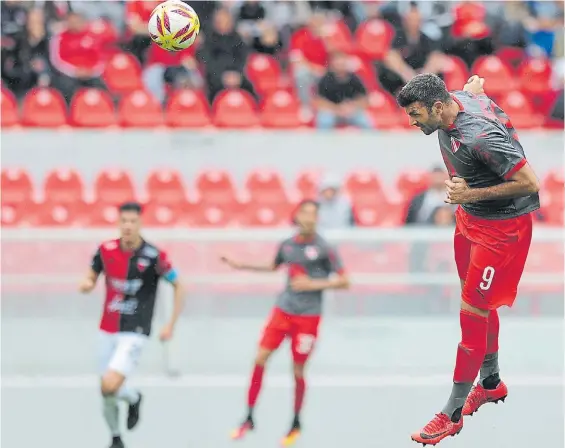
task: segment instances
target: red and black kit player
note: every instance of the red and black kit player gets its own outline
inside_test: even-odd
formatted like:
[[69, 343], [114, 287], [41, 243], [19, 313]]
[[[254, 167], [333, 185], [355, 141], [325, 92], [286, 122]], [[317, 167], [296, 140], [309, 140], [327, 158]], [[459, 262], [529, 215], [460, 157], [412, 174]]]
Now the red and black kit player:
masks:
[[232, 439], [241, 439], [247, 431], [254, 429], [254, 417], [253, 413], [261, 388], [266, 363], [272, 354], [286, 338], [290, 339], [294, 368], [295, 387], [294, 404], [294, 418], [289, 432], [282, 440], [282, 446], [290, 446], [298, 439], [301, 430], [300, 413], [302, 407], [306, 386], [304, 375], [306, 363], [314, 348], [317, 339], [322, 309], [323, 291], [329, 289], [346, 289], [350, 285], [337, 252], [316, 231], [318, 216], [318, 204], [313, 201], [304, 201], [299, 205], [295, 217], [295, 221], [299, 229], [296, 235], [283, 241], [279, 246], [273, 261], [262, 264], [248, 264], [223, 257], [222, 260], [235, 269], [262, 272], [272, 272], [283, 266], [287, 272], [286, 287], [279, 296], [264, 329], [255, 361], [248, 393], [248, 413], [242, 425], [232, 433]]
[[128, 406], [127, 428], [131, 430], [138, 424], [142, 396], [138, 391], [128, 386], [126, 380], [137, 366], [151, 329], [158, 284], [161, 277], [174, 286], [174, 310], [170, 320], [161, 331], [160, 337], [164, 342], [172, 337], [175, 325], [182, 310], [182, 291], [177, 272], [172, 266], [164, 252], [144, 240], [140, 234], [142, 207], [136, 203], [125, 203], [120, 208], [120, 238], [101, 243], [93, 258], [90, 269], [79, 288], [81, 292], [87, 293], [93, 290], [100, 274], [104, 273], [106, 292], [99, 333], [99, 372], [101, 376], [101, 392], [103, 399], [103, 414], [112, 435], [111, 448], [124, 448], [120, 432], [118, 400], [125, 401]]
[[[500, 380], [498, 363], [499, 307], [513, 305], [528, 253], [532, 236], [532, 213], [539, 208], [539, 181], [527, 161], [521, 144], [508, 116], [482, 91], [484, 81], [476, 76], [472, 77], [463, 91], [448, 92], [443, 81], [434, 74], [420, 74], [406, 84], [398, 95], [397, 101], [410, 117], [411, 124], [418, 127], [428, 136], [437, 130], [442, 155], [451, 178], [446, 183], [446, 203], [460, 204], [456, 214], [456, 228], [454, 238], [455, 260], [462, 287], [460, 316], [461, 338], [457, 352], [452, 392], [445, 407], [420, 431], [411, 436], [418, 443], [434, 445], [446, 437], [459, 433], [463, 426], [463, 415], [472, 415], [482, 404], [504, 400], [508, 393], [506, 385]], [[480, 371], [479, 381], [473, 388], [473, 384]]]

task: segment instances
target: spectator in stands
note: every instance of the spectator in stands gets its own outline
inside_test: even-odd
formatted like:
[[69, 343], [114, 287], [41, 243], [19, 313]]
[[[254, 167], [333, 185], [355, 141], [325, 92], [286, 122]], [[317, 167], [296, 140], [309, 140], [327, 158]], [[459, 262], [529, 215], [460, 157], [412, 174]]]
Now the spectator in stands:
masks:
[[415, 196], [409, 203], [407, 215], [405, 219], [405, 224], [421, 224], [432, 223], [434, 220], [434, 214], [437, 208], [445, 206], [445, 181], [449, 179], [447, 172], [443, 167], [437, 166], [432, 169], [430, 175], [430, 184], [427, 190]]
[[237, 30], [240, 35], [244, 37], [247, 41], [251, 41], [252, 39], [260, 34], [260, 27], [266, 16], [266, 11], [261, 1], [256, 0], [248, 0], [241, 3], [237, 17]]
[[188, 49], [181, 52], [170, 52], [162, 49], [156, 45], [152, 45], [148, 48], [146, 67], [143, 72], [143, 82], [148, 91], [152, 93], [159, 102], [164, 103], [166, 100], [167, 85], [174, 90], [183, 88], [188, 89], [199, 89], [203, 87], [204, 81], [199, 69], [197, 60], [195, 56], [196, 52], [196, 45]]
[[319, 227], [324, 230], [352, 227], [355, 224], [353, 211], [351, 203], [347, 198], [340, 194], [341, 182], [335, 176], [327, 176], [320, 185], [319, 208]]
[[3, 62], [2, 73], [3, 78], [13, 92], [18, 96], [24, 95], [26, 91], [36, 86], [48, 86], [51, 80], [50, 71], [50, 67], [48, 59], [48, 38], [46, 33], [44, 15], [41, 9], [33, 9], [28, 12], [27, 19], [26, 30], [15, 36], [15, 44], [13, 51], [7, 52], [7, 56]]
[[494, 48], [491, 34], [492, 30], [487, 23], [487, 12], [484, 5], [475, 1], [464, 1], [453, 8], [454, 20], [450, 34], [444, 43], [448, 53], [460, 57], [470, 68], [479, 56], [490, 54], [494, 51]]
[[418, 7], [413, 5], [403, 17], [403, 27], [397, 31], [395, 38], [383, 64], [379, 68], [379, 81], [386, 90], [394, 94], [407, 82], [419, 73], [432, 73], [441, 74], [445, 62], [445, 58], [437, 42], [432, 40], [421, 31], [421, 17]]
[[530, 45], [535, 46], [542, 50], [546, 56], [552, 56], [555, 43], [555, 34], [558, 28], [563, 26], [563, 2], [553, 1], [529, 1], [526, 4], [529, 9], [530, 15], [525, 21], [525, 26], [529, 33]]
[[74, 0], [70, 2], [73, 11], [79, 13], [84, 16], [87, 20], [92, 21], [102, 19], [110, 21], [118, 30], [123, 31], [124, 27], [125, 6], [123, 2], [119, 1], [96, 1]]
[[355, 30], [357, 26], [357, 18], [354, 9], [353, 2], [349, 1], [334, 0], [330, 1], [309, 1], [311, 8], [314, 9], [325, 10], [331, 15], [336, 16], [339, 18], [343, 18], [344, 22], [347, 24], [351, 31]]
[[1, 16], [0, 17], [2, 40], [2, 48], [4, 49], [10, 39], [11, 38], [15, 40], [16, 36], [23, 33], [27, 19], [27, 2], [19, 0], [6, 0], [1, 2], [0, 7]]
[[291, 65], [291, 70], [299, 98], [304, 108], [303, 113], [310, 113], [313, 91], [320, 78], [325, 74], [328, 61], [328, 52], [325, 44], [322, 38], [323, 34], [323, 28], [327, 17], [319, 11], [315, 11], [311, 16], [307, 26], [299, 30], [293, 35], [290, 45], [290, 53], [289, 57]]
[[211, 102], [219, 91], [226, 88], [240, 87], [244, 89], [253, 91], [251, 84], [243, 75], [248, 55], [248, 48], [234, 28], [234, 22], [228, 9], [222, 7], [215, 12], [213, 20], [213, 29], [206, 36], [203, 45], [197, 54], [199, 58], [206, 66], [206, 79], [209, 91], [209, 98]]
[[339, 123], [351, 125], [365, 129], [372, 129], [372, 124], [366, 110], [368, 103], [367, 92], [360, 78], [349, 70], [347, 56], [342, 53], [334, 53], [330, 62], [330, 69], [318, 83], [317, 111], [316, 124], [319, 129], [332, 129]]
[[151, 39], [148, 35], [147, 26], [151, 13], [155, 7], [159, 5], [162, 1], [155, 1], [135, 0], [127, 2], [126, 7], [126, 17], [128, 44], [127, 42], [126, 49], [134, 54], [141, 63], [145, 62], [146, 53], [151, 43]]
[[100, 77], [105, 67], [104, 55], [100, 43], [89, 29], [84, 17], [74, 12], [68, 14], [66, 29], [52, 38], [50, 44], [50, 57], [52, 66], [56, 69], [53, 79], [53, 83], [63, 94], [66, 99], [70, 101], [75, 91], [82, 87], [90, 87], [105, 88]]
[[277, 56], [282, 49], [283, 44], [279, 35], [279, 32], [273, 24], [264, 21], [259, 27], [259, 35], [253, 39], [253, 49], [257, 52], [273, 56]]
[[429, 223], [435, 226], [451, 226], [455, 225], [455, 216], [453, 208], [445, 204], [437, 207], [432, 211], [430, 218]]

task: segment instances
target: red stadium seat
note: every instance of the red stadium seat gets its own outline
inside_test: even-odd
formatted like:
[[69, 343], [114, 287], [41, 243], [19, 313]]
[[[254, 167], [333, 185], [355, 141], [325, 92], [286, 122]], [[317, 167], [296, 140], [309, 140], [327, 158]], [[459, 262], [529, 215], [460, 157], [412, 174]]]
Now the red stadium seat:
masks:
[[313, 199], [318, 198], [321, 173], [313, 170], [307, 170], [309, 171], [304, 171], [298, 174], [295, 183], [296, 188], [301, 196], [300, 199]]
[[19, 114], [17, 101], [13, 93], [7, 89], [2, 86], [1, 93], [1, 127], [8, 127], [16, 125], [19, 123]]
[[85, 213], [86, 205], [80, 201], [72, 203], [60, 203], [53, 201], [49, 198], [46, 202], [38, 205], [34, 221], [34, 225], [45, 227], [69, 227], [77, 225], [82, 225], [85, 223], [80, 220], [81, 216], [81, 212]]
[[402, 209], [400, 204], [391, 204], [381, 201], [382, 202], [371, 204], [356, 204], [353, 208], [353, 212], [356, 225], [360, 227], [394, 227], [401, 224]]
[[33, 222], [35, 208], [33, 203], [19, 204], [14, 204], [4, 203], [4, 199], [0, 208], [1, 227], [12, 227], [27, 226], [34, 223]]
[[22, 124], [33, 127], [59, 127], [67, 124], [67, 110], [64, 98], [57, 90], [49, 88], [34, 88], [27, 93], [23, 101], [22, 108]]
[[281, 69], [278, 60], [269, 55], [258, 53], [250, 55], [247, 61], [246, 70], [247, 76], [258, 93], [267, 93], [282, 87], [281, 76]]
[[394, 28], [386, 21], [378, 19], [372, 19], [360, 24], [355, 34], [355, 38], [357, 45], [357, 50], [359, 54], [372, 60], [381, 60], [385, 57], [389, 50], [394, 36]]
[[19, 169], [12, 169], [3, 169], [1, 173], [1, 198], [2, 204], [12, 204], [12, 205], [29, 202], [33, 200], [33, 185], [30, 175], [25, 170]]
[[198, 175], [195, 182], [200, 201], [207, 204], [226, 205], [236, 203], [236, 189], [231, 175], [228, 171], [214, 170], [207, 170]]
[[[381, 129], [388, 129], [400, 127], [404, 124], [403, 123], [400, 111], [393, 97], [388, 93], [380, 91], [375, 91], [369, 94], [369, 106], [368, 111], [376, 128]], [[408, 122], [407, 116], [404, 121]]]
[[256, 204], [269, 205], [278, 204], [287, 202], [287, 196], [282, 178], [280, 176], [276, 171], [268, 170], [256, 170], [249, 174], [245, 182], [245, 187], [249, 193], [251, 201], [258, 203]]
[[396, 187], [403, 198], [408, 199], [412, 199], [416, 195], [421, 193], [428, 188], [429, 182], [429, 173], [424, 171], [412, 170], [402, 172], [397, 176]]
[[209, 107], [207, 101], [202, 92], [187, 89], [183, 89], [172, 93], [166, 107], [166, 121], [168, 125], [173, 127], [194, 128], [200, 128], [211, 125], [211, 120]]
[[70, 110], [70, 121], [73, 126], [86, 127], [108, 127], [116, 124], [116, 117], [112, 99], [109, 94], [102, 90], [98, 89], [82, 89], [77, 92], [71, 101]]
[[248, 205], [240, 215], [237, 221], [240, 226], [247, 227], [267, 227], [288, 226], [291, 220], [290, 217], [292, 209], [292, 205], [284, 203], [273, 206], [265, 206], [251, 202]]
[[378, 89], [377, 75], [373, 66], [371, 62], [367, 61], [361, 57], [356, 55], [350, 55], [348, 61], [350, 66], [350, 70], [356, 74], [361, 80], [368, 91], [372, 91]]
[[540, 114], [536, 114], [525, 96], [519, 91], [511, 91], [500, 97], [498, 104], [505, 112], [509, 117], [513, 125], [517, 129], [530, 129], [540, 127], [544, 124], [544, 117]]
[[160, 201], [152, 201], [144, 206], [143, 216], [144, 224], [150, 227], [173, 227], [179, 223], [181, 219], [182, 213], [186, 213], [186, 205], [179, 203], [174, 204], [172, 203], [167, 204]]
[[519, 80], [521, 85], [521, 90], [526, 93], [539, 94], [544, 94], [552, 89], [551, 85], [552, 71], [551, 61], [541, 58], [537, 58], [535, 59], [527, 59], [520, 64], [518, 71]]
[[349, 174], [346, 179], [344, 187], [354, 203], [362, 205], [368, 204], [381, 202], [384, 195], [381, 182], [376, 173], [368, 171], [357, 171]]
[[119, 212], [118, 207], [114, 204], [102, 202], [95, 202], [94, 204], [90, 204], [88, 208], [82, 213], [80, 219], [85, 222], [85, 225], [95, 227], [114, 227], [117, 225], [119, 218]]
[[254, 98], [248, 92], [238, 89], [229, 89], [222, 92], [217, 95], [212, 107], [214, 116], [213, 121], [216, 126], [227, 128], [247, 128], [259, 125], [259, 119]]
[[545, 191], [546, 190], [552, 194], [558, 193], [563, 195], [565, 191], [565, 181], [563, 172], [562, 168], [560, 169], [555, 169], [548, 172], [543, 180], [542, 187]]
[[342, 20], [328, 20], [323, 27], [323, 39], [327, 47], [333, 51], [350, 52], [354, 46], [351, 32], [346, 23]]
[[187, 200], [185, 189], [182, 178], [182, 175], [177, 170], [157, 170], [149, 173], [145, 184], [148, 195], [149, 201], [167, 205], [185, 203]]
[[203, 203], [199, 203], [194, 205], [188, 212], [183, 214], [182, 219], [192, 227], [201, 227], [205, 228], [210, 227], [214, 227], [223, 228], [233, 223], [234, 219], [232, 211], [228, 208], [209, 205]]
[[103, 77], [105, 83], [108, 89], [113, 93], [117, 95], [121, 95], [133, 91], [142, 89], [143, 85], [141, 79], [141, 67], [138, 61], [133, 55], [126, 53], [121, 53], [113, 55], [106, 65]]
[[523, 48], [515, 47], [502, 47], [495, 52], [496, 56], [500, 58], [503, 62], [515, 69], [527, 58], [526, 52]]
[[514, 89], [517, 84], [509, 66], [499, 58], [493, 55], [480, 57], [475, 62], [471, 70], [472, 74], [477, 74], [487, 80], [485, 87], [487, 94], [497, 95], [502, 94]]
[[84, 186], [83, 181], [78, 172], [70, 169], [58, 169], [48, 173], [45, 179], [43, 189], [46, 200], [62, 204], [68, 204], [82, 201], [84, 196]]
[[163, 112], [159, 103], [153, 96], [142, 90], [138, 90], [125, 95], [121, 100], [119, 106], [119, 116], [120, 124], [125, 127], [141, 127], [143, 128], [159, 126], [164, 124]]
[[263, 105], [261, 117], [262, 125], [267, 128], [296, 128], [303, 125], [300, 115], [300, 104], [297, 98], [287, 91], [283, 90], [279, 90], [266, 96]]
[[100, 172], [96, 177], [94, 186], [95, 196], [99, 204], [118, 205], [124, 202], [136, 200], [136, 196], [133, 182], [128, 172], [117, 169], [115, 170], [109, 170]]
[[466, 83], [470, 76], [465, 62], [460, 58], [453, 56], [445, 56], [445, 62], [443, 74], [446, 85], [449, 90], [461, 90]]

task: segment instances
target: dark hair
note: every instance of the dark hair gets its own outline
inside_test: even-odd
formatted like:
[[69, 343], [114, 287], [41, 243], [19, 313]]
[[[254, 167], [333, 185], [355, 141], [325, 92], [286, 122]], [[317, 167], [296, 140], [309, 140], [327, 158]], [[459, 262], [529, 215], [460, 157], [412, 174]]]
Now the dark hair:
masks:
[[127, 202], [122, 204], [119, 208], [119, 212], [136, 212], [136, 213], [141, 215], [142, 213], [142, 207], [139, 203], [135, 202], [131, 201], [133, 202]]
[[293, 225], [299, 224], [298, 223], [296, 219], [296, 213], [301, 210], [304, 206], [309, 205], [314, 205], [317, 211], [319, 208], [319, 204], [316, 200], [310, 199], [304, 199], [298, 203], [292, 214], [292, 216], [291, 221]]
[[446, 86], [442, 79], [436, 74], [420, 74], [416, 76], [405, 85], [397, 96], [397, 102], [399, 106], [404, 108], [415, 102], [421, 102], [430, 112], [434, 103], [438, 101], [445, 103], [451, 102], [451, 98]]

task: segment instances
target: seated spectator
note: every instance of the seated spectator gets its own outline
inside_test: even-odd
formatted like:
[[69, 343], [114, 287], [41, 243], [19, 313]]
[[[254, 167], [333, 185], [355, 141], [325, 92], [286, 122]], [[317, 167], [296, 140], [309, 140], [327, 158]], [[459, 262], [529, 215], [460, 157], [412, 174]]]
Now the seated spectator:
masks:
[[452, 207], [446, 204], [442, 206], [438, 206], [433, 210], [429, 220], [429, 224], [440, 227], [445, 226], [455, 226], [455, 216], [454, 211]]
[[253, 39], [252, 47], [257, 52], [273, 56], [277, 56], [282, 49], [283, 44], [280, 38], [279, 33], [275, 26], [264, 21], [259, 28], [259, 35]]
[[245, 88], [251, 85], [243, 74], [248, 54], [248, 48], [234, 28], [234, 22], [228, 9], [220, 8], [214, 14], [212, 30], [208, 33], [200, 49], [197, 53], [198, 57], [206, 65], [206, 79], [209, 91], [209, 100], [212, 102], [216, 94], [227, 86], [239, 85]]
[[104, 53], [99, 42], [89, 29], [87, 23], [81, 15], [71, 12], [67, 18], [66, 29], [52, 38], [50, 44], [50, 57], [52, 66], [56, 69], [53, 75], [53, 83], [63, 94], [66, 99], [70, 101], [75, 91], [82, 87], [92, 87], [105, 88], [100, 77], [105, 67]]
[[320, 129], [332, 129], [338, 123], [351, 125], [365, 129], [372, 129], [372, 124], [366, 110], [368, 103], [367, 92], [360, 78], [348, 69], [347, 55], [340, 53], [336, 53], [331, 57], [330, 70], [320, 81], [318, 85], [317, 110], [316, 126]]
[[392, 47], [379, 69], [379, 81], [386, 90], [394, 94], [418, 73], [432, 73], [441, 74], [445, 61], [444, 55], [439, 49], [438, 43], [432, 40], [421, 31], [421, 16], [417, 7], [413, 5], [403, 17], [403, 27], [397, 31]]
[[220, 80], [220, 84], [216, 83], [213, 85], [209, 85], [209, 100], [211, 104], [213, 102], [218, 93], [225, 89], [241, 89], [248, 92], [257, 99], [257, 97], [252, 84], [246, 77], [241, 74], [238, 67], [233, 66], [232, 68], [228, 67], [226, 71], [223, 72]]
[[454, 19], [450, 35], [445, 44], [448, 53], [460, 57], [470, 68], [477, 58], [482, 55], [491, 54], [494, 50], [490, 27], [486, 24], [487, 14], [485, 6], [479, 2], [473, 1], [463, 1], [453, 9]]
[[[433, 168], [430, 174], [430, 184], [427, 190], [415, 196], [410, 202], [408, 208], [408, 212], [405, 220], [405, 224], [420, 224], [433, 223], [434, 218], [434, 214], [437, 208], [446, 206], [444, 200], [446, 197], [446, 191], [445, 182], [449, 177], [445, 169], [439, 166]], [[454, 208], [448, 206], [453, 212]]]
[[162, 1], [142, 0], [134, 0], [126, 3], [126, 34], [128, 41], [126, 45], [126, 50], [134, 54], [139, 61], [143, 64], [146, 59], [146, 52], [151, 44], [151, 40], [148, 34], [147, 24], [154, 8], [159, 5]]
[[563, 6], [562, 2], [539, 1], [529, 1], [527, 5], [530, 15], [525, 21], [525, 26], [529, 34], [530, 45], [537, 47], [543, 51], [544, 55], [548, 57], [553, 54], [553, 48], [555, 44], [555, 35], [559, 27], [563, 28]]
[[325, 73], [328, 62], [328, 52], [325, 44], [322, 38], [323, 34], [323, 29], [326, 18], [324, 14], [319, 12], [314, 12], [310, 18], [307, 26], [297, 31], [292, 37], [290, 45], [290, 55], [291, 70], [299, 98], [306, 112], [310, 112], [313, 91], [317, 83]]
[[170, 52], [162, 49], [156, 45], [151, 45], [147, 54], [147, 63], [142, 76], [144, 84], [148, 91], [152, 93], [158, 101], [162, 103], [166, 102], [167, 86], [175, 90], [183, 88], [192, 89], [201, 89], [205, 83], [199, 70], [198, 63], [195, 56], [197, 44], [181, 52]]
[[41, 9], [31, 9], [28, 14], [26, 30], [20, 34], [16, 36], [15, 45], [12, 51], [9, 52], [3, 62], [2, 73], [2, 77], [12, 91], [18, 96], [24, 95], [26, 91], [36, 86], [47, 86], [51, 83], [50, 68], [48, 57], [48, 38], [46, 34], [44, 15]]
[[332, 176], [327, 176], [320, 185], [319, 210], [319, 225], [322, 230], [345, 228], [354, 226], [354, 217], [351, 203], [347, 198], [340, 194], [341, 182], [336, 178]]

